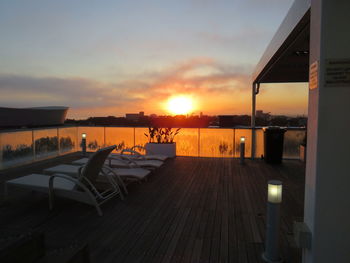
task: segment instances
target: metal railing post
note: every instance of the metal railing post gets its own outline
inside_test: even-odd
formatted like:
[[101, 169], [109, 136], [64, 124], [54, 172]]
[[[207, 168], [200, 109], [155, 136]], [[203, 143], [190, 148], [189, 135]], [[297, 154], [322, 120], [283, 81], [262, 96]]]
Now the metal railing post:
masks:
[[79, 132], [79, 128], [80, 127], [76, 126], [76, 140], [75, 151], [78, 152], [80, 151], [80, 147]]
[[134, 126], [133, 131], [133, 145], [135, 148], [136, 144], [136, 129]]
[[36, 150], [34, 136], [34, 129], [32, 129], [32, 140], [33, 154], [33, 162], [36, 158]]
[[57, 128], [57, 135], [58, 149], [58, 154], [57, 154], [59, 157], [60, 153], [60, 141], [59, 132], [59, 128]]
[[200, 157], [200, 128], [198, 128], [198, 157]]
[[237, 129], [233, 128], [233, 150], [232, 148], [233, 152], [233, 158], [237, 157], [236, 156], [236, 149], [235, 142], [236, 130]]
[[104, 125], [103, 129], [104, 133], [104, 143], [103, 147], [106, 147], [106, 128]]

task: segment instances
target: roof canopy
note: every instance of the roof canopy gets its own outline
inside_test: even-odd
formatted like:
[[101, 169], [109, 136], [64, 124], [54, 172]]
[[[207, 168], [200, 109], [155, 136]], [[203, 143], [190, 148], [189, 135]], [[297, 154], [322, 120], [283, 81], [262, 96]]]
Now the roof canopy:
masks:
[[253, 74], [253, 83], [271, 83], [294, 82], [308, 82], [309, 64], [310, 21], [310, 0], [296, 0], [293, 4], [284, 20], [268, 46], [256, 67]]

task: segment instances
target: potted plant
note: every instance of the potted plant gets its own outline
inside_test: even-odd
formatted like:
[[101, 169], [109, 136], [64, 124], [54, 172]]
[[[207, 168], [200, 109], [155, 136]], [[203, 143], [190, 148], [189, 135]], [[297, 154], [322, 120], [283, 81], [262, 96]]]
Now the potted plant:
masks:
[[148, 142], [145, 146], [146, 152], [146, 154], [160, 154], [165, 155], [172, 158], [176, 156], [176, 144], [174, 141], [175, 136], [179, 133], [180, 129], [172, 130], [172, 128], [167, 128], [149, 127], [149, 133], [144, 135], [148, 138]]

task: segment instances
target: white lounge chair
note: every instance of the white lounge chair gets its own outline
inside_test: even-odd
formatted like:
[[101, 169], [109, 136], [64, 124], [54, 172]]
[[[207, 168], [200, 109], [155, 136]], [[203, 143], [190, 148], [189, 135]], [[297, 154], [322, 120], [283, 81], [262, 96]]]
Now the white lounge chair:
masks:
[[[111, 168], [105, 165], [104, 165], [102, 169], [104, 171], [100, 173], [99, 179], [98, 177], [97, 181], [102, 184], [105, 180], [104, 175], [112, 176], [115, 180], [123, 189], [126, 194], [128, 193], [126, 188], [125, 183], [129, 183], [131, 181], [138, 181], [147, 180], [147, 176], [151, 173], [151, 171], [143, 168]], [[44, 173], [49, 174], [54, 174], [59, 173], [68, 175], [72, 176], [76, 176], [81, 166], [65, 164], [61, 164], [53, 167], [48, 168], [43, 170]]]
[[32, 174], [15, 179], [7, 181], [5, 185], [10, 185], [47, 193], [49, 194], [49, 208], [52, 209], [53, 207], [54, 196], [58, 196], [67, 198], [91, 205], [95, 206], [99, 215], [102, 216], [102, 212], [100, 208], [101, 204], [109, 200], [118, 194], [122, 199], [124, 198], [118, 184], [113, 177], [108, 174], [105, 175], [107, 179], [108, 186], [104, 185], [104, 189], [102, 190], [98, 187], [97, 180], [98, 177], [101, 172], [103, 173], [102, 168], [106, 159], [110, 152], [114, 150], [115, 146], [110, 146], [95, 152], [88, 160], [85, 166], [79, 168], [77, 173], [78, 175], [76, 179], [68, 175], [57, 173], [49, 176], [41, 174]]
[[137, 145], [129, 149], [123, 149], [120, 154], [111, 154], [112, 156], [116, 156], [125, 155], [131, 158], [134, 158], [140, 160], [153, 160], [164, 161], [168, 159], [169, 157], [165, 155], [159, 154], [152, 154], [154, 153], [148, 154], [142, 154], [138, 151], [135, 149], [142, 150], [146, 150], [143, 146]]
[[[123, 155], [124, 156], [118, 155], [109, 155], [109, 156], [105, 162], [105, 164], [111, 167], [118, 168], [138, 168], [155, 169], [161, 167], [164, 163], [164, 162], [156, 160], [141, 160], [133, 159]], [[82, 158], [71, 163], [77, 165], [83, 165], [87, 163], [88, 158]]]

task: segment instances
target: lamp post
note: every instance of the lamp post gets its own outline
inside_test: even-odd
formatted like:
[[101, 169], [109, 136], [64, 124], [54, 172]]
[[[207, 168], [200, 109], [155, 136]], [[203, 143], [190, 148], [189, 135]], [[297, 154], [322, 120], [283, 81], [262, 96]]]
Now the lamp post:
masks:
[[82, 133], [82, 141], [81, 143], [83, 156], [86, 156], [86, 133]]
[[240, 164], [244, 164], [245, 154], [245, 138], [243, 135], [240, 139]]
[[277, 180], [269, 180], [268, 183], [268, 192], [267, 215], [266, 238], [265, 247], [265, 251], [262, 256], [265, 261], [271, 263], [276, 263], [283, 262], [279, 254], [279, 236], [280, 214], [280, 205], [282, 201], [282, 182]]

